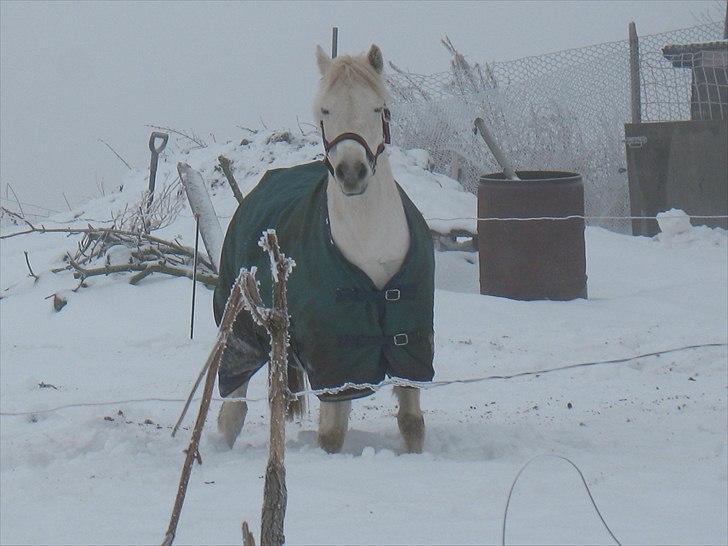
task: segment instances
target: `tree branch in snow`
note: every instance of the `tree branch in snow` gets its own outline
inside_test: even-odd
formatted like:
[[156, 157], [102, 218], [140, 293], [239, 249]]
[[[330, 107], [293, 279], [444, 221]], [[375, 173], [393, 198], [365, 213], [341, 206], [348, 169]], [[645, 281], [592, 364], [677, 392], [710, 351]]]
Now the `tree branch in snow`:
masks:
[[177, 493], [168, 528], [161, 546], [171, 546], [174, 540], [191, 472], [193, 461], [199, 457], [199, 443], [212, 396], [213, 388], [224, 349], [236, 318], [243, 308], [242, 285], [245, 271], [241, 271], [232, 289], [225, 308], [218, 333], [218, 336], [205, 365], [207, 372], [202, 399], [188, 448], [185, 451], [185, 457]]
[[27, 267], [29, 271], [29, 275], [34, 278], [34, 285], [39, 279], [39, 277], [33, 272], [29, 259], [28, 252], [24, 251], [25, 260]]
[[[70, 235], [79, 234], [83, 235], [77, 246], [75, 253], [66, 255], [67, 265], [50, 270], [55, 273], [72, 269], [75, 278], [81, 280], [78, 289], [86, 278], [101, 275], [123, 272], [136, 273], [130, 279], [130, 284], [136, 284], [154, 272], [178, 277], [195, 278], [193, 267], [195, 253], [194, 249], [184, 246], [177, 241], [168, 241], [144, 232], [141, 228], [141, 224], [135, 224], [138, 230], [134, 231], [112, 227], [97, 228], [91, 225], [85, 228], [47, 228], [42, 225], [37, 226], [17, 213], [3, 209], [4, 212], [25, 223], [29, 229], [1, 236], [5, 238], [35, 233], [61, 233]], [[218, 278], [210, 260], [198, 254], [198, 264], [196, 280], [208, 286], [216, 286]], [[26, 253], [26, 264], [32, 277], [39, 278], [32, 269]], [[102, 267], [88, 267], [92, 262], [104, 260]], [[121, 248], [121, 258], [114, 254], [115, 248]], [[117, 256], [116, 261], [121, 263], [112, 263], [112, 255]]]
[[[255, 276], [256, 270], [241, 270], [228, 299], [215, 345], [189, 396], [182, 413], [173, 431], [173, 436], [178, 428], [201, 380], [202, 375], [206, 374], [205, 390], [185, 462], [171, 521], [163, 546], [171, 546], [185, 495], [192, 461], [192, 454], [197, 448], [201, 431], [209, 405], [212, 387], [234, 320], [242, 309], [248, 310], [255, 321], [266, 329], [271, 339], [271, 350], [268, 379], [269, 391], [269, 403], [271, 412], [269, 459], [266, 472], [261, 529], [261, 544], [276, 546], [282, 546], [285, 542], [284, 523], [287, 500], [285, 457], [285, 418], [290, 396], [287, 377], [290, 320], [287, 307], [286, 282], [295, 264], [281, 252], [275, 231], [269, 230], [264, 232], [259, 244], [270, 256], [272, 268], [273, 288], [273, 308], [264, 307]], [[247, 522], [243, 522], [243, 545], [254, 545], [255, 541], [248, 527]]]
[[[271, 339], [271, 352], [268, 379], [270, 412], [271, 410], [269, 457], [265, 479], [261, 529], [261, 544], [281, 546], [285, 543], [284, 523], [287, 500], [285, 460], [285, 416], [289, 401], [288, 378], [289, 317], [287, 307], [286, 282], [295, 263], [281, 252], [275, 231], [269, 230], [264, 232], [259, 244], [269, 255], [271, 262], [271, 273], [273, 280], [273, 305], [264, 315], [267, 319], [263, 323]], [[261, 306], [261, 299], [253, 273], [247, 273], [244, 292], [246, 307], [249, 311], [253, 309], [259, 310]]]
[[256, 546], [255, 539], [246, 521], [242, 522], [242, 530], [243, 546]]
[[235, 197], [239, 204], [242, 204], [243, 200], [243, 196], [238, 185], [231, 168], [231, 162], [226, 156], [220, 155], [218, 159], [223, 172], [226, 177]]
[[[104, 140], [99, 138], [98, 140], [108, 147], [120, 161], [122, 161], [129, 170], [132, 170], [132, 168], [126, 160], [109, 144]], [[69, 208], [70, 210], [70, 205]]]
[[209, 145], [201, 138], [193, 132], [189, 134], [182, 131], [167, 127], [152, 125], [146, 125], [150, 128], [175, 134], [191, 142], [196, 145], [196, 148], [205, 148]]
[[[160, 273], [178, 277], [184, 277], [193, 279], [193, 270], [171, 266], [163, 261], [154, 263], [150, 263], [106, 265], [102, 267], [87, 269], [78, 264], [69, 254], [67, 257], [70, 265], [74, 270], [73, 278], [84, 280], [89, 277], [124, 272], [136, 272], [138, 273], [130, 278], [129, 283], [135, 285], [148, 276], [154, 273]], [[217, 275], [200, 273], [198, 272], [196, 276], [196, 280], [210, 286], [215, 286], [218, 280]]]

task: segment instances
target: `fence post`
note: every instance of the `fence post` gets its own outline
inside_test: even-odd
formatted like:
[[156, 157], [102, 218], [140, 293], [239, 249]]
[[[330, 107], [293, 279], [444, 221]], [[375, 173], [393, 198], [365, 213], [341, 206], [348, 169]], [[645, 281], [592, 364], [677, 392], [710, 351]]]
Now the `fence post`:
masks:
[[631, 105], [631, 109], [632, 123], [641, 123], [642, 119], [641, 104], [641, 91], [640, 68], [639, 43], [635, 22], [629, 22], [629, 29], [630, 77]]
[[332, 58], [336, 58], [337, 57], [338, 49], [338, 27], [333, 27], [332, 32]]
[[450, 178], [462, 183], [462, 171], [460, 155], [456, 152], [452, 151], [451, 161]]

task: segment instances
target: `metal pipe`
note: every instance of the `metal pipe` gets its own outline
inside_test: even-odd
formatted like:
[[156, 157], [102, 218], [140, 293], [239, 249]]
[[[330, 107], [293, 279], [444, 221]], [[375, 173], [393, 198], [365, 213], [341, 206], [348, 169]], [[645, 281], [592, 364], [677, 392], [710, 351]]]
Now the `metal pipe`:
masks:
[[490, 150], [506, 176], [509, 180], [520, 181], [520, 179], [516, 174], [511, 164], [507, 159], [503, 151], [498, 144], [495, 138], [487, 128], [482, 118], [479, 117], [474, 120], [475, 127], [483, 139]]

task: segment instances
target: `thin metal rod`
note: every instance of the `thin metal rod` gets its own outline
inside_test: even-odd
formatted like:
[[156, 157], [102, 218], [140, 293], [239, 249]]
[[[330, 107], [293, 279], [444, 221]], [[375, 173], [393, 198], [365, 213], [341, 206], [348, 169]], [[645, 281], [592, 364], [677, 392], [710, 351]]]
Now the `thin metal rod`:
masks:
[[520, 178], [516, 174], [511, 164], [507, 159], [503, 151], [492, 134], [487, 128], [482, 118], [478, 117], [474, 122], [476, 129], [477, 129], [498, 163], [501, 167], [506, 177], [511, 180], [516, 181], [520, 181]]
[[332, 32], [332, 58], [336, 58], [338, 53], [338, 27], [333, 27]]
[[195, 214], [196, 224], [195, 249], [193, 260], [193, 276], [192, 297], [191, 310], [190, 333], [190, 339], [193, 339], [194, 327], [195, 302], [196, 296], [197, 270], [199, 243], [199, 236], [200, 232], [199, 227], [199, 214]]

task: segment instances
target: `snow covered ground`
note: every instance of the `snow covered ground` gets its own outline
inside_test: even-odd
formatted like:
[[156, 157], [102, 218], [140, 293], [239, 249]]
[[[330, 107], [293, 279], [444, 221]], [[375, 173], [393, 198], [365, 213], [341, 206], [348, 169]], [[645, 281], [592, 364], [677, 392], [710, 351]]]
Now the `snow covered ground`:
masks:
[[[394, 400], [388, 387], [354, 404], [351, 426], [342, 454], [328, 455], [316, 447], [316, 401], [310, 419], [288, 426], [287, 458], [288, 502], [286, 533], [289, 544], [499, 544], [504, 504], [513, 478], [523, 464], [537, 454], [560, 454], [579, 464], [609, 525], [624, 544], [725, 544], [728, 536], [727, 353], [725, 346], [688, 350], [616, 364], [519, 378], [431, 388], [422, 394], [428, 436], [423, 455], [404, 455], [394, 416]], [[90, 287], [74, 293], [71, 273], [51, 274], [65, 251], [74, 249], [79, 238], [37, 233], [3, 240], [0, 249], [0, 377], [0, 544], [159, 544], [167, 525], [189, 432], [171, 438], [169, 433], [215, 336], [210, 290], [199, 289], [194, 342], [188, 339], [191, 282], [153, 275], [134, 287], [121, 275], [89, 279]], [[436, 380], [473, 378], [623, 357], [705, 343], [725, 343], [728, 336], [728, 237], [725, 231], [704, 228], [670, 229], [654, 239], [631, 237], [592, 227], [586, 231], [590, 299], [567, 302], [522, 302], [478, 295], [477, 255], [457, 252], [437, 254], [436, 333]], [[232, 451], [225, 448], [210, 417], [201, 445], [203, 465], [194, 467], [176, 544], [240, 544], [240, 521], [247, 519], [257, 534], [267, 453], [267, 403], [251, 404], [245, 431]], [[610, 544], [576, 473], [563, 460], [539, 459], [523, 474], [511, 500], [507, 544]], [[271, 135], [257, 135], [249, 145], [227, 144], [190, 153], [183, 158], [212, 182], [213, 200], [224, 224], [236, 205], [214, 163], [222, 152], [237, 161], [240, 186], [247, 192], [267, 168], [309, 161], [319, 153], [316, 142], [295, 135], [290, 142], [264, 143]], [[429, 217], [474, 216], [476, 200], [447, 178], [427, 172], [423, 153], [392, 151], [396, 177]], [[135, 171], [124, 182], [124, 191], [102, 197], [55, 221], [84, 225], [88, 218], [100, 220], [139, 198], [145, 173]], [[160, 234], [190, 244], [195, 233], [188, 208]], [[159, 169], [158, 187], [174, 179], [178, 152], [169, 151]], [[57, 314], [45, 297], [62, 290], [69, 304]], [[250, 397], [265, 398], [264, 376], [260, 373], [252, 382]], [[28, 277], [23, 251], [27, 251], [39, 282]], [[66, 404], [112, 402], [48, 411]]]

